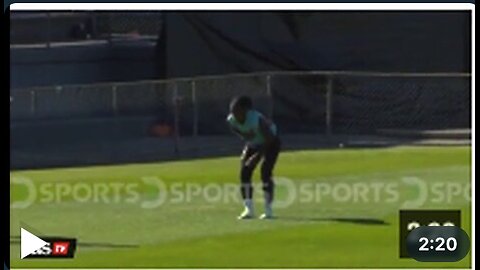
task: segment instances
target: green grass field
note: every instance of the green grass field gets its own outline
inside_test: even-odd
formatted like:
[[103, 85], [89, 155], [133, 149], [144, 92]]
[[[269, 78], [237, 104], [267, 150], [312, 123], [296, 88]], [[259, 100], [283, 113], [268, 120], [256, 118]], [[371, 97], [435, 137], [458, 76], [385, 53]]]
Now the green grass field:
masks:
[[[394, 147], [378, 149], [347, 149], [285, 152], [281, 154], [275, 173], [276, 177], [289, 180], [295, 190], [279, 184], [277, 196], [279, 202], [289, 201], [288, 205], [276, 208], [277, 220], [236, 220], [242, 209], [241, 204], [233, 199], [215, 198], [215, 187], [230, 187], [237, 183], [239, 157], [217, 158], [161, 163], [22, 171], [11, 172], [11, 202], [25, 201], [29, 193], [27, 187], [12, 181], [27, 179], [32, 181], [37, 192], [28, 208], [11, 208], [11, 268], [28, 267], [152, 267], [257, 267], [293, 268], [314, 267], [354, 267], [359, 268], [398, 267], [470, 267], [471, 261], [470, 254], [461, 261], [454, 263], [423, 263], [399, 258], [398, 243], [398, 210], [407, 207], [422, 209], [462, 209], [462, 228], [470, 234], [471, 203], [457, 187], [468, 187], [471, 180], [471, 147]], [[40, 235], [77, 237], [79, 244], [74, 260], [20, 260], [18, 239], [21, 225]], [[168, 191], [164, 201], [158, 208], [144, 208], [144, 202], [150, 203], [159, 198], [158, 188], [141, 179], [160, 179]], [[190, 186], [199, 186], [210, 192], [210, 198], [203, 195], [194, 196], [196, 190], [188, 190]], [[257, 215], [262, 212], [261, 190], [255, 193]], [[408, 179], [421, 182], [424, 189], [410, 183]], [[193, 194], [188, 198], [178, 199], [181, 194]], [[77, 189], [77, 195], [67, 189]], [[258, 172], [254, 181], [259, 184]]]

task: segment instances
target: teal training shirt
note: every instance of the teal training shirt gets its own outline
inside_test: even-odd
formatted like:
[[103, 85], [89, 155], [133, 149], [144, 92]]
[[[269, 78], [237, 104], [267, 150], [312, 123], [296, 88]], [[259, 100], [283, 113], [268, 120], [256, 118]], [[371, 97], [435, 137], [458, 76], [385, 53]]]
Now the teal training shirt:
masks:
[[[227, 122], [234, 128], [244, 133], [249, 133], [254, 132], [254, 137], [247, 142], [252, 145], [260, 145], [264, 143], [265, 139], [260, 130], [260, 119], [266, 119], [261, 113], [255, 110], [249, 110], [246, 114], [246, 118], [244, 123], [242, 124], [237, 121], [234, 116], [230, 113], [227, 118]], [[275, 124], [267, 120], [267, 122], [270, 126], [270, 128], [273, 134], [277, 136], [277, 128]]]

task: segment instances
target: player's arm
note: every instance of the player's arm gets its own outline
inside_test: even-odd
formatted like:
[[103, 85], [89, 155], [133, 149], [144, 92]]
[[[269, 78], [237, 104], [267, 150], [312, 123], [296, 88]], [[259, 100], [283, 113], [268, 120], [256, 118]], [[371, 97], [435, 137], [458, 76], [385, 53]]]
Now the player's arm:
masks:
[[243, 139], [243, 137], [242, 132], [235, 128], [230, 125], [229, 124], [230, 131], [242, 139]]
[[235, 134], [241, 138], [241, 139], [246, 140], [250, 139], [255, 135], [252, 133], [246, 133], [242, 132], [236, 128], [231, 126], [230, 124], [229, 128], [230, 127], [231, 132]]
[[248, 167], [250, 164], [256, 164], [263, 154], [265, 150], [266, 146], [267, 147], [274, 142], [275, 135], [273, 133], [270, 128], [271, 123], [270, 123], [268, 119], [261, 117], [259, 120], [259, 129], [265, 139], [265, 141], [263, 145], [261, 145], [257, 152], [250, 157], [245, 163]]
[[270, 126], [271, 124], [269, 120], [264, 117], [261, 117], [259, 121], [259, 129], [261, 133], [265, 139], [265, 145], [270, 145], [274, 140], [275, 136], [270, 128]]

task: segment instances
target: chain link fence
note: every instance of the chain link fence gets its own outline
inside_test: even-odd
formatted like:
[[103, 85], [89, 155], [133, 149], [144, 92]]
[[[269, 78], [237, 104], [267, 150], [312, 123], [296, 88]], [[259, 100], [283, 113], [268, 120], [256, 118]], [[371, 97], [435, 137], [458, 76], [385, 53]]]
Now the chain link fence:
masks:
[[11, 90], [11, 121], [68, 120], [79, 118], [117, 118], [137, 116], [145, 116], [154, 117], [158, 123], [169, 125], [182, 136], [220, 134], [228, 132], [223, 125], [230, 99], [237, 95], [247, 95], [253, 98], [256, 107], [265, 114], [272, 117], [286, 133], [373, 133], [380, 129], [391, 128], [414, 129], [429, 129], [468, 128], [470, 124], [471, 100], [470, 74], [423, 74], [340, 72], [280, 72], [273, 73], [239, 74], [220, 76], [126, 83], [49, 87]]
[[338, 132], [371, 132], [383, 129], [437, 129], [470, 128], [471, 118], [471, 85], [469, 76], [458, 76], [442, 74], [426, 76], [419, 74], [414, 76], [400, 75], [394, 76], [352, 76], [344, 75], [336, 77], [333, 95], [333, 128]]
[[380, 134], [397, 130], [426, 130], [469, 129], [471, 122], [471, 78], [469, 74], [425, 74], [338, 72], [269, 72], [260, 73], [173, 79], [169, 80], [87, 85], [75, 85], [11, 90], [10, 117], [10, 130], [13, 167], [20, 168], [161, 160], [182, 157], [200, 157], [216, 155], [230, 155], [238, 151], [238, 141], [232, 136], [225, 122], [231, 98], [238, 95], [247, 95], [253, 98], [255, 107], [276, 122], [284, 140], [284, 144], [292, 149], [322, 145], [344, 140], [348, 136], [373, 140]]

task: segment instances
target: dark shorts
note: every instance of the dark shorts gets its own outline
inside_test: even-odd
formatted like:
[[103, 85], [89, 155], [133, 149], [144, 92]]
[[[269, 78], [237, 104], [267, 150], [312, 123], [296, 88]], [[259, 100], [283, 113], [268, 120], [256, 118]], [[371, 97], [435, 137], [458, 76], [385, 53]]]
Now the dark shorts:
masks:
[[281, 149], [281, 142], [278, 136], [272, 143], [264, 147], [257, 147], [246, 145], [243, 151], [241, 159], [241, 168], [240, 177], [242, 184], [242, 188], [241, 190], [243, 199], [250, 198], [253, 191], [251, 183], [252, 179], [252, 175], [259, 162], [261, 161], [261, 178], [263, 186], [263, 190], [268, 193], [273, 200], [273, 194], [274, 184], [272, 176], [273, 176], [273, 171]]

